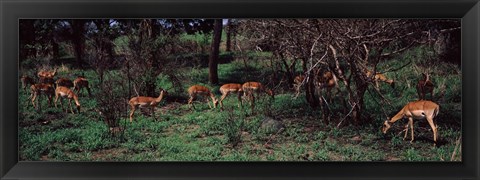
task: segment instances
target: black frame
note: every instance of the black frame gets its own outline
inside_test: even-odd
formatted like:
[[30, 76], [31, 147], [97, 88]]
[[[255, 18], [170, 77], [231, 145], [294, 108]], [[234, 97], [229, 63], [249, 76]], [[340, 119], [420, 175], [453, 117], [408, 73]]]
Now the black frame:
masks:
[[[241, 0], [163, 0], [159, 1], [147, 0], [139, 2], [132, 0], [104, 0], [100, 1], [90, 0], [0, 0], [1, 23], [0, 36], [1, 47], [0, 104], [0, 179], [59, 179], [72, 178], [83, 179], [88, 178], [117, 179], [148, 178], [225, 179], [229, 178], [270, 179], [347, 179], [351, 178], [374, 179], [476, 179], [480, 178], [479, 156], [480, 152], [479, 131], [479, 82], [480, 6], [479, 0], [339, 0], [335, 1], [323, 0]], [[16, 85], [18, 81], [18, 18], [167, 18], [175, 18], [462, 18], [462, 80], [464, 87], [462, 91], [462, 115], [463, 145], [462, 162], [352, 162], [146, 162], [18, 162], [17, 116], [18, 89]]]

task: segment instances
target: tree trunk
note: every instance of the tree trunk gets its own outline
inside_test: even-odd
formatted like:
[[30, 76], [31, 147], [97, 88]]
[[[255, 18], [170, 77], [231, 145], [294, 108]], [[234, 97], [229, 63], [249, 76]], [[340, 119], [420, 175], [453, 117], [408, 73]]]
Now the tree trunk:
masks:
[[229, 18], [227, 21], [226, 37], [226, 52], [231, 52], [231, 36], [232, 32], [231, 34], [232, 29], [231, 25], [231, 21]]
[[[308, 74], [308, 81], [306, 81], [304, 86], [305, 90], [305, 96], [306, 100], [312, 108], [313, 107], [317, 107], [319, 104], [319, 100], [315, 95], [314, 72], [313, 74], [312, 72]], [[308, 68], [307, 67], [307, 59], [302, 59], [302, 66], [303, 72], [307, 72]]]
[[222, 28], [222, 19], [216, 19], [215, 21], [214, 28], [214, 32], [209, 59], [209, 80], [211, 84], [218, 84], [218, 65], [219, 47], [221, 38]]
[[59, 44], [54, 40], [51, 41], [52, 49], [52, 55], [54, 60], [60, 59], [59, 58]]
[[20, 50], [19, 57], [20, 55], [20, 60], [25, 60], [23, 59], [35, 57], [36, 53], [36, 49], [32, 47], [35, 45], [35, 28], [34, 24], [35, 20], [31, 19], [24, 19], [20, 21], [19, 20], [21, 30], [20, 33], [19, 39], [20, 43]]
[[73, 23], [71, 24], [72, 32], [73, 32], [71, 38], [72, 43], [74, 47], [75, 56], [77, 61], [77, 65], [81, 68], [84, 63], [83, 62], [83, 58], [85, 46], [85, 40], [84, 36], [85, 32], [85, 26], [86, 20], [76, 19], [71, 21]]

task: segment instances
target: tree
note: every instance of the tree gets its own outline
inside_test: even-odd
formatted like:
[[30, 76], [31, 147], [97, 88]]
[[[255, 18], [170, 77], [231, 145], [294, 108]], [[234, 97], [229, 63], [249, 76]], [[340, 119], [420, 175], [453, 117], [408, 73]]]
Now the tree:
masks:
[[219, 50], [221, 37], [222, 31], [222, 19], [216, 19], [214, 23], [214, 31], [210, 54], [209, 59], [209, 80], [211, 84], [217, 84], [219, 83], [218, 78], [218, 64]]
[[87, 52], [89, 49], [87, 61], [99, 76], [100, 80], [100, 84], [102, 84], [104, 79], [104, 73], [106, 69], [112, 68], [115, 61], [114, 52], [113, 46], [114, 48], [113, 40], [119, 36], [119, 30], [117, 26], [111, 24], [116, 21], [109, 19], [95, 19], [90, 23], [89, 27], [89, 33], [91, 34], [89, 37], [90, 47], [87, 48]]
[[20, 57], [20, 60], [24, 60], [25, 58], [29, 58], [34, 57], [36, 53], [36, 49], [34, 48], [35, 40], [35, 32], [36, 30], [34, 24], [35, 24], [35, 20], [31, 19], [24, 19], [19, 21], [19, 27], [20, 31], [19, 40], [20, 46], [19, 48], [21, 53], [19, 53]]
[[[432, 42], [431, 27], [443, 23], [436, 20], [388, 19], [274, 19], [270, 20], [254, 20], [243, 22], [243, 34], [250, 39], [251, 47], [260, 47], [264, 50], [269, 49], [279, 58], [274, 58], [290, 78], [295, 74], [291, 66], [297, 59], [301, 60], [303, 73], [308, 77], [305, 83], [306, 100], [313, 107], [320, 107], [324, 120], [328, 119], [330, 106], [326, 103], [322, 89], [316, 81], [317, 77], [326, 71], [332, 72], [343, 86], [339, 91], [341, 95], [337, 97], [343, 101], [345, 113], [342, 117], [349, 117], [354, 124], [360, 124], [364, 120], [369, 120], [368, 115], [363, 113], [364, 109], [364, 97], [370, 85], [375, 85], [374, 76], [367, 76], [365, 71], [372, 71], [372, 74], [390, 72], [403, 67], [379, 67], [379, 62], [385, 61], [398, 54], [417, 45]], [[388, 104], [388, 100], [383, 97], [380, 91], [374, 90], [381, 98], [382, 103]], [[447, 27], [453, 30], [459, 29], [458, 23]], [[409, 62], [403, 62], [406, 66]], [[438, 30], [441, 32], [446, 30]]]
[[227, 19], [226, 32], [226, 52], [230, 52], [231, 50], [231, 42], [232, 30], [233, 32], [232, 28], [232, 24], [231, 19]]
[[77, 64], [79, 67], [83, 67], [84, 62], [83, 57], [84, 59], [85, 41], [85, 25], [87, 21], [82, 19], [73, 19], [75, 20], [70, 20], [71, 30], [70, 39], [73, 45], [74, 49], [75, 56], [76, 58]]

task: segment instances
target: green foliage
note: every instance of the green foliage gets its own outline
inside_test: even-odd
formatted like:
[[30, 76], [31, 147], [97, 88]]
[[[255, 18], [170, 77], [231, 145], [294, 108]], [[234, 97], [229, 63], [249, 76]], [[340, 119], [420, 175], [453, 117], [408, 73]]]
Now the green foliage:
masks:
[[[156, 107], [156, 118], [150, 117], [150, 112], [144, 113], [137, 110], [133, 124], [128, 121], [128, 110], [118, 111], [119, 125], [125, 129], [118, 134], [112, 134], [99, 113], [95, 109], [102, 106], [98, 97], [79, 96], [83, 111], [79, 114], [66, 113], [59, 108], [48, 107], [45, 98], [41, 99], [42, 110], [34, 110], [28, 98], [29, 92], [19, 91], [19, 148], [20, 160], [85, 161], [271, 161], [450, 161], [458, 139], [461, 135], [461, 71], [457, 65], [442, 63], [429, 64], [425, 57], [429, 54], [427, 49], [419, 47], [406, 52], [399, 56], [381, 62], [378, 68], [383, 70], [398, 67], [412, 61], [410, 65], [396, 71], [386, 72], [387, 76], [395, 80], [398, 84], [394, 89], [384, 84], [379, 85], [381, 96], [371, 86], [365, 96], [364, 118], [368, 121], [360, 126], [350, 125], [336, 127], [339, 121], [345, 117], [342, 104], [343, 94], [338, 94], [331, 103], [332, 121], [328, 126], [321, 118], [322, 114], [318, 107], [313, 108], [308, 105], [303, 94], [295, 99], [289, 89], [277, 87], [275, 83], [271, 83], [273, 71], [269, 62], [270, 52], [246, 52], [247, 64], [236, 54], [224, 54], [238, 59], [231, 62], [219, 65], [220, 85], [208, 84], [208, 68], [198, 66], [175, 69], [181, 82], [181, 91], [169, 92], [169, 96]], [[435, 102], [440, 104], [440, 113], [436, 120], [439, 126], [440, 146], [434, 149], [431, 142], [432, 134], [424, 124], [416, 121], [415, 128], [416, 141], [403, 140], [403, 133], [398, 135], [405, 121], [398, 121], [387, 134], [383, 135], [379, 130], [384, 120], [396, 113], [408, 102], [418, 99], [415, 87], [416, 83], [423, 71], [429, 71], [436, 86], [434, 93]], [[224, 110], [209, 108], [202, 98], [195, 102], [196, 109], [190, 110], [186, 104], [187, 95], [186, 90], [190, 85], [198, 84], [208, 86], [219, 99], [218, 86], [225, 83], [242, 83], [248, 81], [260, 81], [270, 88], [275, 88], [276, 95], [273, 101], [265, 94], [257, 98], [254, 111], [251, 111], [249, 102], [243, 100], [243, 106], [238, 109], [238, 99], [232, 94], [224, 100]], [[81, 70], [67, 64], [68, 70], [61, 71], [59, 76], [72, 77], [77, 74], [84, 74], [89, 80], [95, 95], [99, 94], [99, 78], [92, 69]], [[258, 129], [267, 115], [283, 121], [285, 128], [281, 133], [266, 133]], [[157, 76], [141, 77], [153, 82], [158, 87], [171, 90], [175, 85], [167, 74], [161, 73]], [[180, 34], [180, 41], [204, 43], [205, 39], [204, 35], [192, 35]], [[121, 36], [115, 40], [115, 51], [119, 52], [124, 48], [128, 48], [128, 37]], [[190, 54], [179, 54], [171, 55], [179, 58], [203, 58], [204, 54], [196, 52]], [[21, 66], [26, 67], [24, 72], [35, 73], [30, 69], [38, 60], [23, 60]], [[154, 41], [155, 46], [164, 45], [169, 41], [162, 36]], [[111, 76], [122, 78], [122, 70], [111, 70]], [[120, 95], [122, 103], [113, 103], [114, 106], [124, 106], [128, 98]], [[454, 161], [461, 161], [461, 151], [457, 150]], [[114, 86], [115, 92], [121, 92], [120, 86]], [[340, 82], [340, 88], [344, 88]]]
[[236, 114], [235, 114], [233, 110], [231, 110], [226, 113], [226, 116], [220, 116], [223, 120], [225, 122], [221, 123], [223, 132], [222, 134], [224, 134], [227, 140], [227, 142], [231, 144], [232, 146], [236, 146], [241, 140], [242, 131], [244, 124], [244, 118]]
[[414, 148], [410, 148], [408, 149], [407, 149], [405, 153], [404, 158], [403, 160], [408, 161], [423, 161], [424, 159], [422, 155], [416, 150]]

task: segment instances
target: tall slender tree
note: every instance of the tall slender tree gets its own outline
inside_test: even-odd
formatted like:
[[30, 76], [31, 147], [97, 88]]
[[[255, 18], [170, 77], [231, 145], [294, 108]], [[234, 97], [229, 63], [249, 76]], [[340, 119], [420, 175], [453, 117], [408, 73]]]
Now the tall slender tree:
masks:
[[211, 45], [211, 49], [209, 59], [209, 80], [211, 84], [218, 84], [218, 64], [219, 50], [221, 37], [222, 31], [222, 19], [215, 19], [214, 26], [213, 40]]
[[70, 38], [74, 47], [75, 56], [77, 61], [77, 65], [81, 67], [82, 67], [84, 63], [83, 59], [85, 46], [85, 29], [86, 20], [80, 19], [75, 19], [70, 21], [72, 31]]
[[231, 19], [229, 19], [227, 20], [226, 31], [226, 52], [230, 52], [231, 50], [231, 40], [232, 30], [232, 26]]

